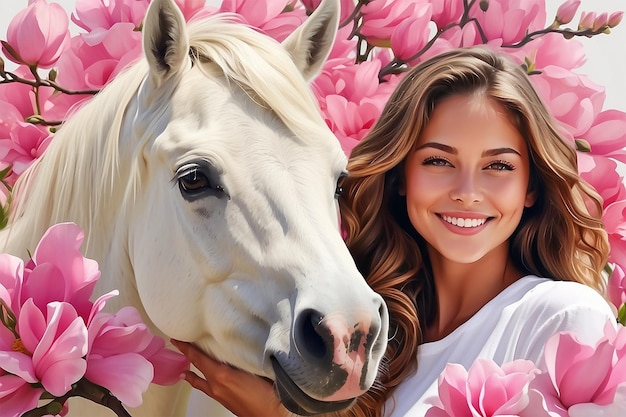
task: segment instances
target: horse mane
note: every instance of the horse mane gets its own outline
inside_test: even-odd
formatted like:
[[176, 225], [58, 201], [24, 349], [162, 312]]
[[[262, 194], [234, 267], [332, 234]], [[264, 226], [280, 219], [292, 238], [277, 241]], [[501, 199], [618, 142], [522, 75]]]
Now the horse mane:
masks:
[[[127, 108], [137, 94], [148, 72], [147, 62], [143, 58], [122, 72], [89, 101], [71, 115], [58, 131], [47, 150], [16, 182], [9, 214], [5, 248], [17, 254], [25, 254], [26, 250], [32, 250], [49, 226], [56, 223], [70, 221], [77, 223], [85, 232], [85, 254], [98, 240], [109, 243], [115, 218], [131, 206], [140, 186], [142, 174], [141, 150], [152, 137], [144, 137], [131, 147], [130, 155], [120, 155], [121, 140], [120, 133]], [[235, 83], [260, 105], [271, 108], [299, 140], [306, 140], [312, 131], [318, 131], [324, 123], [312, 93], [288, 53], [274, 40], [243, 24], [234, 15], [223, 14], [190, 21], [188, 27], [191, 60], [208, 75], [208, 67], [217, 65], [228, 81]], [[162, 100], [155, 111], [160, 112], [167, 109], [170, 100]]]

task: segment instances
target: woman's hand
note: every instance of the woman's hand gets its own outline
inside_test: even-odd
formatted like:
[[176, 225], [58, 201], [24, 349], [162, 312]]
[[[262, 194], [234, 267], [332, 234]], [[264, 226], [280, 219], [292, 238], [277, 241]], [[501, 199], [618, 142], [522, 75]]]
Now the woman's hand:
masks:
[[268, 416], [277, 417], [290, 415], [286, 408], [282, 406], [271, 381], [255, 375], [234, 368], [226, 364], [216, 361], [190, 343], [172, 340], [173, 345], [181, 351], [199, 371], [203, 373], [204, 378], [190, 370], [185, 373], [185, 380], [193, 387], [203, 392], [220, 403], [236, 416], [243, 417], [264, 417]]

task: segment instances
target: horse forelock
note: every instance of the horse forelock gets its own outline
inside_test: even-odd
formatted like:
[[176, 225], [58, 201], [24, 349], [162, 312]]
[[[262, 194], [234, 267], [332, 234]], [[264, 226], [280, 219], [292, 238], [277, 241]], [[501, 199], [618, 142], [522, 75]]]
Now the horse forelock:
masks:
[[236, 83], [244, 91], [258, 104], [271, 109], [301, 141], [320, 141], [319, 137], [310, 138], [312, 132], [318, 132], [325, 124], [311, 90], [294, 63], [290, 55], [273, 39], [260, 33], [256, 29], [238, 22], [229, 14], [213, 15], [206, 19], [191, 21], [188, 27], [191, 48], [197, 55], [196, 62], [211, 62], [219, 67], [228, 81]]

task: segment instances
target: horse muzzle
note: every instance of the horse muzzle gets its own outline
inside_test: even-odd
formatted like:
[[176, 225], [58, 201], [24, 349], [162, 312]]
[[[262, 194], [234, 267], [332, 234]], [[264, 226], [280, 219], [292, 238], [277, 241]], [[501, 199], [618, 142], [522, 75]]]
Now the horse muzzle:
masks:
[[342, 313], [325, 315], [314, 309], [306, 309], [296, 316], [292, 334], [292, 344], [290, 352], [274, 352], [270, 357], [275, 377], [275, 385], [282, 403], [291, 411], [300, 415], [312, 415], [342, 410], [353, 404], [356, 398], [366, 392], [375, 380], [379, 364], [385, 349], [388, 323], [386, 308], [379, 310], [382, 315], [373, 318], [365, 314], [359, 315], [361, 319], [349, 318]]

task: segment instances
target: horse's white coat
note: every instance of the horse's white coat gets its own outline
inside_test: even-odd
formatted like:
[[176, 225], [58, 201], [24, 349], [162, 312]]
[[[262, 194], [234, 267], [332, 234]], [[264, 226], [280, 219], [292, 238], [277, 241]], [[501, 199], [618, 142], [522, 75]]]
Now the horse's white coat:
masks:
[[[338, 230], [335, 191], [337, 180], [345, 169], [346, 159], [337, 141], [320, 116], [304, 77], [314, 76], [327, 54], [335, 32], [315, 37], [321, 26], [336, 23], [337, 0], [326, 0], [320, 11], [283, 44], [286, 48], [246, 27], [216, 18], [186, 24], [172, 0], [153, 0], [143, 26], [146, 58], [121, 75], [80, 110], [60, 130], [44, 156], [20, 180], [16, 188], [17, 204], [11, 225], [0, 233], [5, 251], [25, 257], [50, 225], [72, 220], [85, 230], [85, 255], [98, 261], [103, 272], [96, 293], [117, 289], [122, 293], [106, 305], [114, 311], [127, 304], [137, 307], [155, 332], [161, 335], [194, 342], [214, 356], [250, 372], [274, 378], [269, 356], [281, 356], [287, 368], [307, 365], [293, 362], [294, 322], [299, 313], [314, 310], [348, 327], [353, 323], [377, 329], [383, 338], [366, 357], [365, 380], [371, 385], [384, 347], [386, 332], [386, 311], [380, 297], [369, 289], [353, 263]], [[183, 415], [189, 389], [184, 382], [172, 387], [151, 387], [144, 397], [144, 405], [132, 411], [133, 417]], [[207, 177], [213, 189], [196, 195], [183, 192], [178, 186], [196, 172]], [[109, 410], [86, 403], [69, 408], [76, 415], [110, 415]], [[189, 48], [202, 58], [191, 63]], [[198, 163], [195, 171], [180, 168]], [[310, 40], [323, 39], [321, 48]]]

